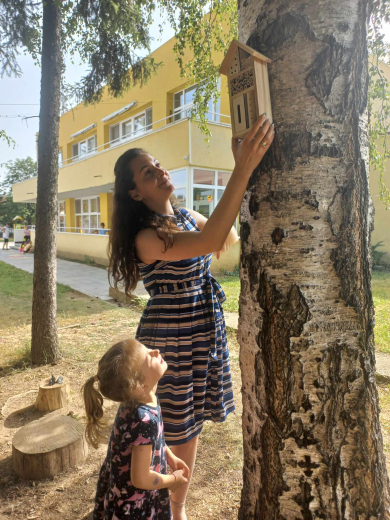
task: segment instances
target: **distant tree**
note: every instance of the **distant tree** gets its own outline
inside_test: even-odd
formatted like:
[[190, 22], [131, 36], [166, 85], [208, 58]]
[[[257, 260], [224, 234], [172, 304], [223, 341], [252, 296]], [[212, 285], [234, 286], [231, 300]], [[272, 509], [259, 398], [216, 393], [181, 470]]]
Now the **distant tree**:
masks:
[[5, 194], [11, 194], [13, 185], [37, 176], [37, 162], [30, 157], [23, 159], [17, 159], [13, 161], [12, 160], [0, 165], [7, 170], [5, 176], [3, 180], [0, 184], [0, 193]]
[[36, 207], [35, 203], [13, 203], [12, 186], [23, 181], [37, 176], [37, 163], [30, 156], [25, 159], [18, 159], [4, 163], [1, 166], [7, 170], [4, 178], [0, 185], [0, 223], [11, 222], [17, 216], [21, 216], [24, 220], [26, 224], [30, 225], [35, 223], [35, 213]]
[[[210, 67], [213, 46], [223, 51], [230, 38], [229, 31], [225, 31], [226, 42], [223, 37], [222, 22], [227, 20], [234, 27], [236, 8], [236, 0], [177, 0], [173, 1], [121, 0], [47, 0], [43, 2], [4, 0], [0, 3], [0, 74], [20, 75], [21, 71], [16, 58], [22, 47], [38, 61], [41, 57], [42, 76], [41, 81], [41, 101], [38, 146], [38, 169], [35, 258], [33, 298], [31, 355], [33, 363], [44, 363], [60, 358], [56, 317], [56, 240], [58, 173], [58, 139], [61, 91], [61, 77], [64, 71], [64, 54], [79, 54], [83, 60], [89, 64], [89, 73], [69, 91], [87, 102], [100, 101], [104, 88], [114, 97], [120, 96], [133, 85], [145, 83], [156, 70], [158, 65], [150, 55], [142, 56], [149, 53], [150, 43], [149, 28], [153, 20], [153, 15], [158, 5], [168, 14], [168, 18], [178, 34], [179, 43], [176, 49], [183, 74], [188, 73], [191, 80], [197, 80], [202, 69], [199, 63], [199, 57], [204, 56], [203, 110], [201, 114], [205, 118], [207, 102], [216, 90], [215, 80], [217, 69]], [[181, 61], [184, 40], [189, 41], [189, 48], [194, 51], [194, 74]], [[207, 12], [211, 14], [203, 21]], [[215, 35], [216, 44], [211, 43]]]

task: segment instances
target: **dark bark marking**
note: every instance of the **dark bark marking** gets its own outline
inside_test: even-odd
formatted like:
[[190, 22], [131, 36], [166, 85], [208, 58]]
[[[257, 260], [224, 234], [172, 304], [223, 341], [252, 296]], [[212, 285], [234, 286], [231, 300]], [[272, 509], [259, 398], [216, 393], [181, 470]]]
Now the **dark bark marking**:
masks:
[[280, 51], [280, 47], [284, 45], [290, 46], [293, 45], [295, 37], [299, 34], [304, 34], [310, 40], [315, 40], [315, 36], [311, 29], [306, 17], [296, 12], [287, 12], [279, 16], [260, 31], [260, 27], [267, 18], [267, 13], [259, 15], [257, 19], [257, 24], [258, 30], [253, 33], [247, 41], [247, 45], [256, 49], [260, 52], [265, 54], [272, 58], [272, 52], [276, 50]]
[[282, 242], [283, 238], [285, 238], [288, 236], [288, 232], [281, 228], [275, 228], [271, 235], [272, 241], [273, 243], [277, 245]]
[[345, 78], [345, 74], [351, 69], [351, 53], [341, 44], [337, 42], [333, 35], [326, 38], [326, 47], [317, 56], [310, 67], [305, 82], [309, 93], [315, 96], [326, 112], [335, 115], [344, 115], [348, 103], [350, 86], [346, 83], [343, 89], [343, 96], [337, 102], [333, 99], [331, 107], [328, 107], [327, 102], [332, 90], [333, 85], [337, 77], [341, 76]]

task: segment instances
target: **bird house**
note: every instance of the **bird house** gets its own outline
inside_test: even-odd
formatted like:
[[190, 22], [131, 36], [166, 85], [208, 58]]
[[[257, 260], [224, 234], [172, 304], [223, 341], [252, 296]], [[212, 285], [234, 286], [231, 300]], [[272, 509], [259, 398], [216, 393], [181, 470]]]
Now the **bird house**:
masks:
[[248, 132], [261, 114], [266, 113], [268, 118], [272, 123], [272, 117], [270, 93], [267, 67], [271, 60], [249, 47], [235, 40], [233, 40], [223, 61], [220, 68], [220, 73], [226, 75], [228, 79], [230, 106], [233, 137], [243, 138]]

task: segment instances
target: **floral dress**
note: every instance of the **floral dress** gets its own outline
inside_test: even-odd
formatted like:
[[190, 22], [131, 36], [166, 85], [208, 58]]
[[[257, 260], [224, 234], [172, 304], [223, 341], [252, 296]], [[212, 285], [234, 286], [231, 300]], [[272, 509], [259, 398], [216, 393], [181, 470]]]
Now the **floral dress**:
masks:
[[152, 451], [151, 470], [167, 475], [167, 462], [165, 440], [160, 406], [153, 407], [145, 404], [138, 405], [132, 412], [126, 404], [122, 404], [118, 410], [112, 431], [105, 460], [100, 471], [97, 487], [93, 520], [172, 520], [169, 493], [167, 488], [156, 490], [144, 490], [138, 489], [131, 483], [131, 463], [133, 446], [144, 445], [152, 445]]

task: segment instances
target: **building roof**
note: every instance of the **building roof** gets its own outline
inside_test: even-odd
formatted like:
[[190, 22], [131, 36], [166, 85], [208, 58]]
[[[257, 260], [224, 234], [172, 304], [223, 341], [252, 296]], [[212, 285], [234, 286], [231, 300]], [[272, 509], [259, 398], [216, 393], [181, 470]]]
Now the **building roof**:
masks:
[[250, 47], [234, 39], [231, 44], [225, 57], [222, 63], [219, 71], [221, 74], [228, 75], [229, 71], [229, 67], [237, 48], [241, 48], [252, 56], [258, 59], [266, 62], [271, 63], [270, 59], [256, 51]]

